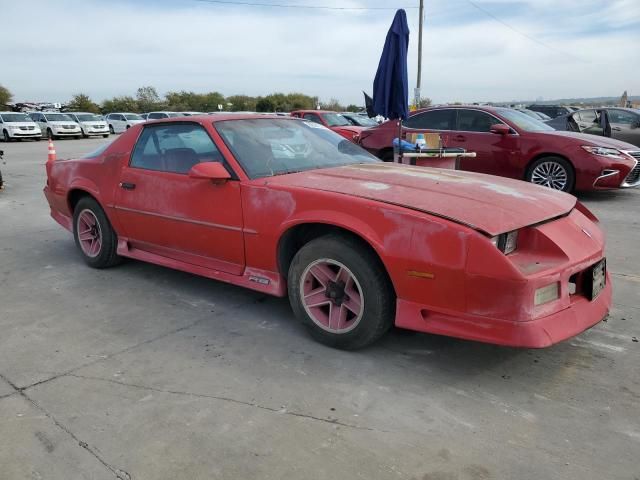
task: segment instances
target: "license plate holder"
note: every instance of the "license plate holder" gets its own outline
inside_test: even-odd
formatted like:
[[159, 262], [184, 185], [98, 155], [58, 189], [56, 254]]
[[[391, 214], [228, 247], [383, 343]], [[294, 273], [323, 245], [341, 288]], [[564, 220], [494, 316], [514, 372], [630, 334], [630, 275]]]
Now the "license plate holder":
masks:
[[587, 272], [586, 278], [587, 280], [586, 291], [589, 296], [589, 300], [593, 300], [597, 298], [606, 285], [606, 259], [603, 259], [595, 264]]

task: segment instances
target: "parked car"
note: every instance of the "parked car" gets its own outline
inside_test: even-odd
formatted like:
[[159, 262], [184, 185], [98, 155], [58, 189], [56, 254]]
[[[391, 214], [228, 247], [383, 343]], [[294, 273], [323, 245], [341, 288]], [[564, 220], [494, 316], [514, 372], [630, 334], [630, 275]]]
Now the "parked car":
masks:
[[[87, 265], [97, 268], [115, 266], [123, 256], [139, 259], [278, 296], [288, 296], [295, 314], [317, 340], [334, 347], [353, 349], [366, 346], [382, 336], [391, 326], [518, 347], [544, 347], [572, 337], [602, 320], [611, 305], [611, 284], [604, 258], [604, 235], [594, 215], [570, 195], [500, 177], [383, 163], [343, 137], [313, 123], [287, 118], [256, 115], [248, 117], [224, 116], [183, 118], [135, 125], [115, 141], [80, 159], [48, 162], [45, 192], [54, 219], [71, 232]], [[283, 155], [291, 139], [307, 144], [298, 156]]]
[[[557, 131], [542, 122], [509, 108], [481, 106], [448, 106], [431, 108], [415, 112], [403, 123], [403, 133], [426, 131], [439, 133], [445, 146], [463, 148], [477, 154], [476, 158], [460, 158], [460, 169], [524, 180], [564, 191], [604, 189], [636, 186], [640, 184], [640, 149], [630, 144], [612, 139], [577, 133]], [[398, 136], [397, 121], [388, 121], [376, 127], [363, 131], [360, 136], [360, 144], [376, 156], [388, 161], [393, 160], [392, 140]]]
[[138, 114], [145, 122], [147, 119], [148, 113], [142, 113]]
[[364, 128], [362, 127], [352, 125], [347, 119], [337, 112], [321, 110], [299, 110], [291, 112], [291, 116], [304, 119], [324, 126], [346, 138], [351, 141], [356, 142], [360, 134]]
[[40, 128], [43, 137], [54, 139], [66, 137], [82, 138], [82, 131], [80, 125], [74, 121], [68, 114], [48, 112], [29, 112], [28, 115]]
[[545, 122], [551, 120], [551, 117], [541, 112], [538, 112], [524, 108], [515, 108], [515, 110], [519, 111], [529, 116], [538, 120], [545, 121]]
[[191, 116], [202, 115], [205, 113], [201, 112], [192, 111], [188, 111], [186, 112], [179, 112], [181, 115], [186, 116]]
[[356, 113], [346, 112], [341, 112], [341, 115], [348, 120], [351, 124], [355, 126], [367, 128], [377, 126], [378, 122], [374, 119], [368, 117], [368, 116]]
[[132, 113], [109, 113], [105, 118], [108, 124], [110, 133], [121, 133], [127, 130], [132, 126], [145, 121], [145, 119], [138, 114]]
[[14, 112], [0, 112], [0, 132], [3, 141], [8, 142], [14, 139], [32, 138], [39, 140], [42, 135], [40, 128], [27, 114]]
[[[640, 110], [628, 108], [614, 107], [609, 107], [605, 108], [598, 108], [582, 109], [567, 115], [561, 116], [546, 123], [558, 130], [565, 130], [602, 136], [606, 136], [638, 146], [640, 146]], [[607, 113], [607, 122], [602, 121], [601, 116], [603, 111]]]
[[544, 113], [551, 118], [555, 118], [559, 116], [567, 114], [572, 112], [573, 108], [568, 106], [556, 105], [532, 104], [527, 107], [527, 109], [538, 112]]
[[67, 112], [66, 115], [67, 115], [80, 125], [83, 137], [96, 136], [102, 136], [106, 139], [109, 135], [109, 129], [105, 119], [102, 116], [87, 112]]
[[171, 118], [182, 116], [184, 115], [183, 113], [179, 112], [161, 111], [157, 111], [159, 112], [151, 112], [147, 114], [146, 118], [147, 120], [151, 120]]

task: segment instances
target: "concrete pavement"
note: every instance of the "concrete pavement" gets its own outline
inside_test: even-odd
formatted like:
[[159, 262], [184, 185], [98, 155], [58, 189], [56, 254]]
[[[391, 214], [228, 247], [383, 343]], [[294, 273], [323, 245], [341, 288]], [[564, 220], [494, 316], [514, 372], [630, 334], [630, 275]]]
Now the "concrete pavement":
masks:
[[[315, 343], [293, 317], [288, 302], [188, 274], [132, 261], [110, 270], [94, 271], [84, 264], [69, 234], [51, 220], [43, 193], [46, 142], [1, 143], [7, 164], [1, 166], [7, 185], [0, 198], [0, 479], [354, 479], [480, 480], [491, 479], [640, 479], [640, 374], [640, 324], [640, 190], [595, 193], [579, 196], [601, 219], [608, 234], [608, 264], [614, 280], [614, 307], [608, 320], [571, 341], [543, 350], [518, 350], [395, 330], [373, 347], [348, 354]], [[56, 141], [58, 157], [84, 153], [105, 142], [101, 139]]]

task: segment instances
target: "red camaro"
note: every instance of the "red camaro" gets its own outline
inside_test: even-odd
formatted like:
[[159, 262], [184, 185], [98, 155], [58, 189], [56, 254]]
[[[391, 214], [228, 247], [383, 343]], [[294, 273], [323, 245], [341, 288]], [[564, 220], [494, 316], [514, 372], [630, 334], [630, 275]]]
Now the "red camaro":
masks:
[[292, 111], [291, 116], [304, 119], [324, 126], [352, 141], [357, 142], [360, 134], [365, 128], [353, 125], [350, 121], [337, 112], [320, 110], [299, 110], [297, 111]]
[[[461, 169], [524, 180], [563, 191], [605, 189], [640, 186], [640, 148], [611, 138], [556, 130], [543, 123], [515, 110], [507, 108], [478, 106], [449, 106], [431, 108], [413, 113], [403, 124], [404, 133], [426, 131], [439, 133], [446, 147], [460, 147], [476, 153], [476, 158], [461, 158]], [[397, 121], [389, 121], [360, 133], [359, 143], [370, 152], [388, 161], [393, 159], [392, 140], [398, 136]]]
[[612, 290], [604, 258], [604, 236], [594, 216], [571, 195], [513, 180], [473, 173], [383, 163], [352, 143], [316, 123], [291, 118], [222, 116], [161, 120], [133, 126], [113, 142], [82, 158], [47, 162], [46, 194], [53, 218], [72, 233], [87, 264], [98, 269], [115, 265], [123, 256], [155, 263], [279, 296], [288, 295], [295, 314], [319, 341], [336, 347], [352, 349], [372, 343], [392, 326], [505, 345], [542, 348], [578, 334], [603, 319], [610, 307]]

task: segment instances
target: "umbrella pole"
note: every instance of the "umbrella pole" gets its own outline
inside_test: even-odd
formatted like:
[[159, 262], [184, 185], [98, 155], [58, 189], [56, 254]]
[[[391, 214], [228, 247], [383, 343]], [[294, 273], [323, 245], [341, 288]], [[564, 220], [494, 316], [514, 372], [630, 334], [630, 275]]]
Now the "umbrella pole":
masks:
[[399, 148], [398, 157], [398, 161], [399, 163], [403, 163], [403, 151], [401, 141], [402, 143], [402, 118], [398, 118], [398, 150]]

